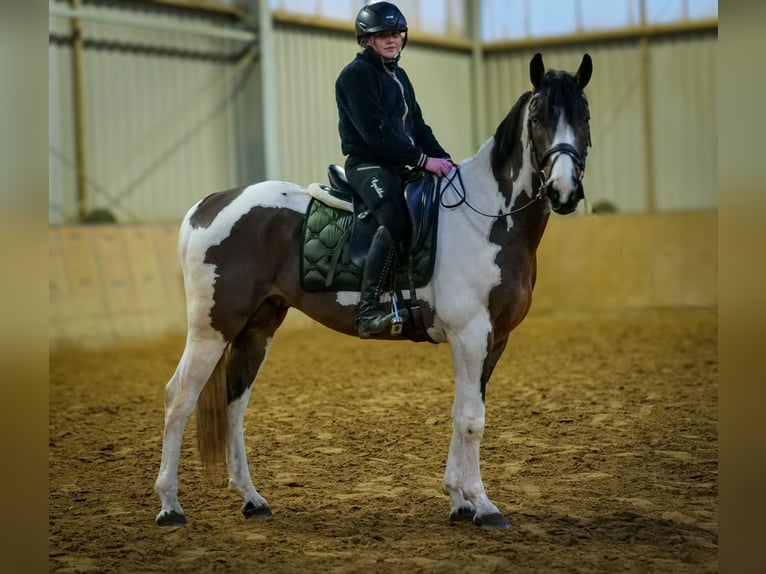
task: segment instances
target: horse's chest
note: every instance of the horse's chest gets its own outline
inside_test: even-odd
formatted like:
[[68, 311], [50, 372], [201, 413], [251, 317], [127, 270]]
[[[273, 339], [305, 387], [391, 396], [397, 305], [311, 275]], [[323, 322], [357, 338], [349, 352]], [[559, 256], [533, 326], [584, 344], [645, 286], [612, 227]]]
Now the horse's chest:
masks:
[[442, 317], [459, 316], [463, 319], [477, 314], [486, 306], [491, 290], [501, 282], [501, 272], [494, 259], [500, 248], [488, 241], [488, 234], [463, 219], [444, 221], [440, 228], [437, 249], [436, 267], [434, 275], [434, 294], [437, 312]]

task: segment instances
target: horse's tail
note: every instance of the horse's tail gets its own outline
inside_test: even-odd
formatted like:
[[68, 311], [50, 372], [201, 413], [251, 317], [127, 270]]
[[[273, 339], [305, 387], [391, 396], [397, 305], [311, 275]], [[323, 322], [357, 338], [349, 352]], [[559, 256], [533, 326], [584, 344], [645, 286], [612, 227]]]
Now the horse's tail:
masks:
[[229, 356], [229, 346], [227, 346], [199, 396], [196, 413], [197, 439], [198, 447], [204, 471], [209, 476], [213, 477], [224, 472], [227, 459], [228, 426], [227, 389], [227, 368]]

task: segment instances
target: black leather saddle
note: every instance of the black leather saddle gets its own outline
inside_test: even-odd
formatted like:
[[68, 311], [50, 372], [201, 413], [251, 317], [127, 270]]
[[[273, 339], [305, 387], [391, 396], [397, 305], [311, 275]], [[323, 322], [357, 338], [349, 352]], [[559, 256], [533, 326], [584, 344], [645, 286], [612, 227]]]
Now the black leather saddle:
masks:
[[[435, 241], [435, 235], [430, 234], [435, 231], [438, 214], [438, 186], [436, 177], [422, 170], [417, 169], [409, 171], [403, 178], [404, 197], [408, 213], [408, 233], [406, 245], [404, 245], [400, 265], [405, 265], [410, 255], [417, 252], [431, 236]], [[349, 243], [351, 260], [358, 266], [362, 266], [378, 224], [362, 200], [347, 181], [343, 168], [332, 163], [328, 168], [328, 177], [331, 189], [327, 191], [340, 200], [352, 203], [354, 216]]]

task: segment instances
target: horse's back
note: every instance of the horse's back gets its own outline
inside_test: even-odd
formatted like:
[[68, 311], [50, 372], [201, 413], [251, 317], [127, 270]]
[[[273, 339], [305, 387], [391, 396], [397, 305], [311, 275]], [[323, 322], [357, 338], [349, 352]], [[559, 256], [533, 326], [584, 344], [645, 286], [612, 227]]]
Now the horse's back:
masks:
[[310, 197], [306, 189], [292, 183], [270, 180], [250, 185], [212, 193], [199, 201], [189, 209], [182, 221], [179, 236], [179, 257], [183, 261], [190, 251], [206, 250], [210, 246], [219, 244], [230, 235], [236, 224], [247, 216], [252, 217], [255, 208], [266, 208], [265, 212], [273, 210], [288, 210], [300, 216], [305, 213]]
[[304, 214], [310, 198], [306, 189], [295, 184], [279, 181], [265, 181], [255, 184], [213, 193], [198, 202], [189, 210], [184, 218], [182, 226], [194, 229], [215, 231], [219, 232], [231, 229], [238, 220], [254, 208], [261, 207], [279, 209], [287, 209]]

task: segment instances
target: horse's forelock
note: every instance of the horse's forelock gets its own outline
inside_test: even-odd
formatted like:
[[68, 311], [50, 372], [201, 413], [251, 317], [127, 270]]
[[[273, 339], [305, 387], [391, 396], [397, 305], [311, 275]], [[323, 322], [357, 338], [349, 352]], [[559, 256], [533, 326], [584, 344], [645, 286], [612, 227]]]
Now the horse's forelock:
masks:
[[538, 92], [539, 105], [549, 117], [553, 117], [559, 112], [563, 112], [568, 119], [573, 122], [582, 121], [587, 115], [587, 101], [581, 88], [573, 75], [567, 72], [555, 70], [547, 70]]

